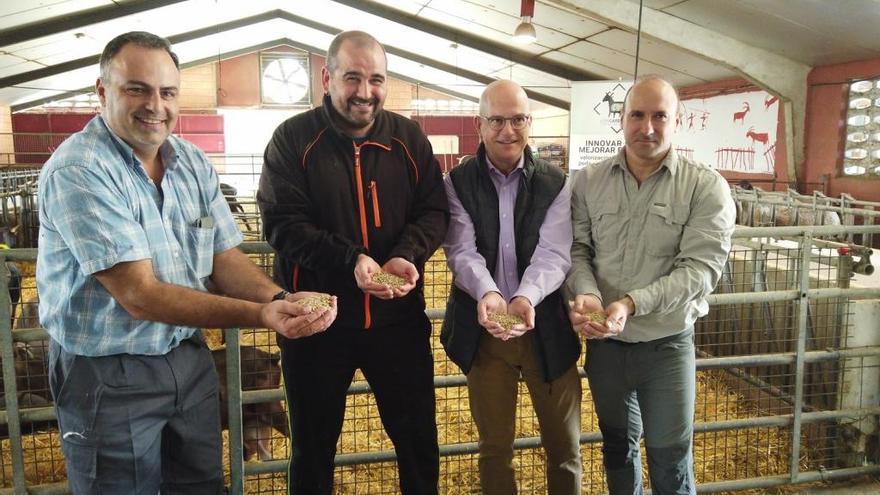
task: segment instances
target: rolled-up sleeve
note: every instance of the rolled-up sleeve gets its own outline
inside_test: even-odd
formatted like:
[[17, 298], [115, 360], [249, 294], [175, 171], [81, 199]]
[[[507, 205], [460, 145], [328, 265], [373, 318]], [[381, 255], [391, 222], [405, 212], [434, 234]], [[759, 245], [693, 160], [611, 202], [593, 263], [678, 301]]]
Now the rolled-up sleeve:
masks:
[[135, 218], [130, 205], [108, 176], [104, 176], [87, 166], [74, 164], [59, 167], [45, 176], [41, 184], [42, 214], [41, 220], [43, 227], [56, 231], [79, 265], [82, 273], [88, 275], [111, 268], [118, 263], [152, 258], [143, 227]]

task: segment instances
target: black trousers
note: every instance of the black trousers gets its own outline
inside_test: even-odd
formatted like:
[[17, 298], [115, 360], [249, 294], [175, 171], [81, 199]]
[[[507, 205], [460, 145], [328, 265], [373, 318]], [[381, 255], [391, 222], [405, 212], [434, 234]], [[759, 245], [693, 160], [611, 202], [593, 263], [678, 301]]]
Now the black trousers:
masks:
[[298, 495], [331, 495], [333, 483], [333, 463], [345, 413], [346, 393], [356, 369], [360, 368], [373, 390], [383, 425], [394, 445], [397, 456], [401, 493], [406, 494], [437, 494], [439, 463], [433, 382], [433, 361], [429, 341], [431, 330], [430, 322], [422, 313], [405, 324], [365, 330], [332, 327], [325, 332], [301, 339], [290, 340], [279, 336], [285, 385], [291, 420], [292, 458], [289, 467], [289, 492]]

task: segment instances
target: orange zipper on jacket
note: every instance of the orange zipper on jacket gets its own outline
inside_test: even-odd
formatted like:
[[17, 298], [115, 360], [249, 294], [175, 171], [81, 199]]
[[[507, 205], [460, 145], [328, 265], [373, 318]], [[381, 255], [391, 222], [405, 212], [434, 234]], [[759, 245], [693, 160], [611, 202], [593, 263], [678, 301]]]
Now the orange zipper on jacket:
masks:
[[370, 181], [370, 192], [372, 201], [374, 222], [374, 226], [377, 228], [381, 228], [381, 220], [379, 204], [377, 188], [377, 185], [375, 181]]
[[[364, 248], [369, 252], [369, 242], [367, 228], [367, 224], [365, 208], [364, 191], [361, 167], [360, 153], [360, 149], [363, 144], [359, 146], [353, 143], [355, 160], [354, 167], [356, 185], [358, 202], [360, 226]], [[370, 295], [364, 292], [364, 313], [365, 315], [364, 328], [369, 329], [371, 325], [370, 304]]]
[[[363, 146], [368, 145], [377, 146], [387, 151], [391, 151], [390, 147], [377, 142], [365, 141], [359, 146], [353, 142], [354, 155], [355, 161], [354, 166], [358, 203], [360, 226], [364, 247], [369, 254], [369, 244], [366, 214], [366, 207], [364, 195], [364, 188], [361, 165], [360, 151]], [[364, 329], [369, 329], [371, 325], [370, 300], [370, 294], [364, 293], [364, 312], [365, 316], [364, 325]], [[379, 227], [378, 222], [378, 200], [375, 193], [375, 182], [371, 181], [371, 189], [373, 190], [374, 212], [376, 216], [377, 227]]]

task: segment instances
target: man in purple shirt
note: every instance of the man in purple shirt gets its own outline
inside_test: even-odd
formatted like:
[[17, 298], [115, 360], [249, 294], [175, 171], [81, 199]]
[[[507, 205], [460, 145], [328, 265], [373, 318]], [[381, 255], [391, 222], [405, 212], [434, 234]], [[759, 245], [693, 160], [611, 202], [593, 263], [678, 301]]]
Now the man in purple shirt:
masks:
[[[575, 365], [580, 353], [580, 342], [570, 326], [560, 289], [569, 268], [572, 233], [570, 218], [570, 190], [563, 171], [534, 156], [527, 145], [531, 121], [528, 98], [522, 87], [511, 81], [500, 80], [488, 85], [480, 99], [480, 115], [474, 119], [482, 141], [476, 155], [451, 171], [445, 182], [451, 218], [443, 248], [454, 277], [441, 336], [445, 351], [467, 376], [471, 410], [479, 435], [479, 466], [483, 494], [516, 494], [516, 483], [512, 464], [518, 382], [521, 376], [526, 383], [539, 421], [547, 462], [547, 494], [580, 494], [581, 466], [579, 445], [581, 385]], [[524, 323], [507, 328], [489, 319], [491, 314], [507, 314], [519, 317]]]

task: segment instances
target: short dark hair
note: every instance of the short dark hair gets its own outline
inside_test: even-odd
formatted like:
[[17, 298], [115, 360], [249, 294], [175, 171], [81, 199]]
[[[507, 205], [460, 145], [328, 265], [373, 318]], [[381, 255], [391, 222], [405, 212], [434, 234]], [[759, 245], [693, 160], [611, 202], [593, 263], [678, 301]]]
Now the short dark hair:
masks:
[[166, 51], [174, 62], [175, 67], [179, 69], [179, 60], [177, 55], [172, 51], [170, 42], [166, 39], [148, 32], [140, 31], [132, 31], [120, 35], [111, 40], [105, 47], [101, 55], [99, 64], [101, 78], [106, 80], [109, 76], [109, 67], [112, 60], [124, 46], [131, 43], [141, 47], [153, 49], [161, 49]]
[[356, 47], [361, 48], [377, 45], [383, 52], [387, 59], [384, 48], [373, 36], [363, 31], [352, 30], [350, 31], [344, 31], [338, 34], [332, 41], [327, 51], [326, 66], [331, 73], [337, 68], [338, 62], [338, 55], [341, 45], [346, 41], [351, 41]]

